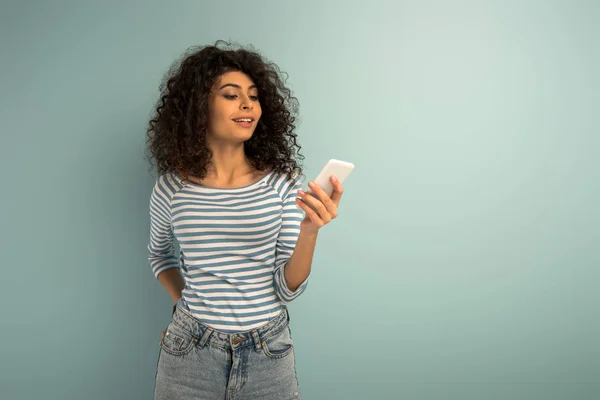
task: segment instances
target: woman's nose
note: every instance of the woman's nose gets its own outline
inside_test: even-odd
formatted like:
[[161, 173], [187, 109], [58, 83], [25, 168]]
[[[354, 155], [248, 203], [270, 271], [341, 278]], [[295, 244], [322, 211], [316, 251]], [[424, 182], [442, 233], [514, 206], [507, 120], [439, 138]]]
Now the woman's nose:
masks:
[[247, 110], [252, 109], [252, 104], [251, 100], [247, 97], [243, 97], [242, 100], [242, 105], [241, 103], [242, 109]]

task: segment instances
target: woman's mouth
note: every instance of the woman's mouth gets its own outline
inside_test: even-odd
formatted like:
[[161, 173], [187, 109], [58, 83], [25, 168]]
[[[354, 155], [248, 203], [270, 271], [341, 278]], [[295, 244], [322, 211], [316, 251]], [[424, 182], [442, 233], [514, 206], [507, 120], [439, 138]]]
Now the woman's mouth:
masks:
[[241, 118], [239, 119], [234, 119], [233, 121], [237, 123], [240, 126], [245, 128], [249, 128], [253, 126], [253, 124], [254, 120], [249, 118]]

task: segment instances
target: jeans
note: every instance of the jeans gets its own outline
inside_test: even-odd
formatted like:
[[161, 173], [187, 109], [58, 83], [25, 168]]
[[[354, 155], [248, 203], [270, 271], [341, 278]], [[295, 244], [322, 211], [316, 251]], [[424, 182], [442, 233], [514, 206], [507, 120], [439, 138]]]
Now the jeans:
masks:
[[195, 318], [178, 303], [161, 343], [155, 380], [155, 400], [177, 399], [226, 400], [258, 399], [263, 400], [277, 400], [300, 399], [299, 387], [295, 367], [294, 347], [289, 326], [289, 315], [286, 306], [276, 318], [261, 327], [251, 331], [229, 334], [212, 329]]

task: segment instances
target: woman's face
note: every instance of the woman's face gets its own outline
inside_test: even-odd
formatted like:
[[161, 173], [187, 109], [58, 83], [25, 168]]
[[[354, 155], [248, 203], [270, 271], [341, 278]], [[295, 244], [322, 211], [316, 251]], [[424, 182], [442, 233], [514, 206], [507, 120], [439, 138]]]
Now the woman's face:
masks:
[[258, 91], [251, 79], [242, 72], [234, 71], [222, 75], [213, 86], [209, 99], [208, 105], [209, 117], [207, 134], [210, 139], [218, 141], [241, 142], [250, 139], [262, 114], [260, 103], [258, 99]]

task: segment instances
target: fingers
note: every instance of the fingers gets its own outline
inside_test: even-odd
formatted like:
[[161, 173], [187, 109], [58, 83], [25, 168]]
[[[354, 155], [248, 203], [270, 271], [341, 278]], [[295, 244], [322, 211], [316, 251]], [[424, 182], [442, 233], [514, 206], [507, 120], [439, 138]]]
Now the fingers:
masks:
[[337, 213], [335, 205], [329, 199], [329, 208], [323, 202], [319, 200], [311, 194], [309, 194], [300, 190], [299, 193], [300, 197], [304, 203], [309, 206], [320, 218], [322, 220], [326, 223], [331, 222], [332, 216], [329, 210], [331, 209]]
[[333, 176], [329, 179], [332, 183], [334, 188], [334, 192], [332, 194], [331, 198], [332, 202], [338, 206], [339, 206], [340, 200], [344, 191], [342, 186], [335, 176]]
[[[310, 181], [308, 185], [313, 192], [308, 194], [302, 191], [298, 192], [301, 197], [311, 206], [318, 211], [321, 217], [327, 220], [336, 218], [338, 214], [337, 211], [343, 191], [342, 186], [336, 178], [332, 176], [331, 181], [334, 188], [331, 198], [326, 192], [322, 190], [318, 184]], [[323, 215], [325, 210], [330, 216]]]
[[321, 189], [319, 185], [313, 182], [309, 182], [308, 187], [313, 191], [315, 196], [320, 200], [327, 206], [330, 204], [335, 204], [336, 208], [338, 206], [343, 192], [343, 188], [339, 181], [335, 177], [331, 175], [330, 180], [334, 189], [334, 190], [331, 196]]
[[299, 198], [296, 199], [298, 207], [306, 212], [306, 215], [311, 221], [315, 225], [319, 228], [328, 223], [337, 217], [338, 213], [337, 209], [339, 205], [343, 190], [342, 186], [334, 176], [330, 177], [334, 190], [330, 197], [318, 184], [310, 181], [308, 185], [313, 193], [307, 193], [298, 189]]
[[[297, 205], [303, 210], [304, 210], [306, 214], [314, 224], [318, 227], [322, 227], [326, 223], [320, 217], [318, 213], [306, 203], [307, 202], [301, 199], [302, 198], [297, 198], [296, 201]], [[306, 196], [309, 197], [309, 195]]]

